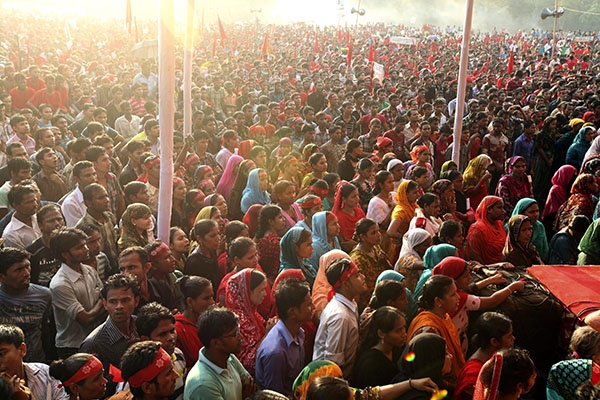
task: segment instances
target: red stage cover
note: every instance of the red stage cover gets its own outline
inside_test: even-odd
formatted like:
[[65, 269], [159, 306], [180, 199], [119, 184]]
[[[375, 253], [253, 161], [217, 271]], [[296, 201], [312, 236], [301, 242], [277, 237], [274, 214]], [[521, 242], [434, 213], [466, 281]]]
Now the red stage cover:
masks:
[[527, 271], [552, 292], [555, 297], [572, 311], [577, 316], [582, 319], [590, 312], [600, 309], [600, 266], [553, 266], [545, 265], [543, 266], [534, 266], [527, 269]]

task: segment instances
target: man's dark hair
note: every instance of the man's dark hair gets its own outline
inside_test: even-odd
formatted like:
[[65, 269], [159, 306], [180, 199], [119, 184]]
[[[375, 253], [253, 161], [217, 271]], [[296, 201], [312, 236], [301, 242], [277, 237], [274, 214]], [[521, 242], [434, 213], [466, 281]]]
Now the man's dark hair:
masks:
[[[161, 347], [160, 342], [148, 341], [142, 341], [134, 344], [126, 350], [121, 359], [121, 371], [123, 379], [127, 381], [138, 372], [153, 363]], [[135, 397], [143, 398], [144, 393], [140, 387], [134, 387], [130, 386], [130, 390]]]
[[[89, 223], [90, 224], [86, 224], [78, 225], [78, 228], [82, 230], [88, 237], [93, 233], [96, 232], [100, 233], [100, 228], [97, 226], [93, 224]], [[39, 221], [39, 216], [38, 219]]]
[[138, 334], [141, 336], [145, 336], [150, 337], [153, 330], [157, 328], [160, 322], [164, 320], [168, 320], [174, 323], [175, 319], [171, 311], [166, 307], [156, 302], [152, 302], [141, 307], [137, 313], [137, 318], [135, 322]]
[[35, 158], [38, 163], [42, 163], [41, 162], [48, 153], [53, 152], [53, 149], [52, 149], [48, 147], [45, 147], [41, 149], [36, 153]]
[[89, 148], [92, 145], [90, 139], [86, 137], [80, 137], [72, 140], [68, 142], [67, 146], [67, 150], [70, 154], [73, 153], [80, 153], [85, 150]]
[[213, 339], [221, 338], [225, 333], [234, 329], [238, 326], [238, 317], [229, 309], [222, 307], [211, 307], [201, 315], [198, 322], [198, 336], [207, 349], [211, 347]]
[[119, 259], [123, 257], [129, 256], [131, 254], [137, 254], [143, 266], [145, 264], [148, 262], [148, 254], [146, 250], [142, 247], [140, 246], [130, 246], [132, 247], [125, 248], [119, 255]]
[[[47, 204], [40, 208], [36, 215], [37, 221], [41, 224], [45, 218], [47, 214], [51, 212], [56, 211], [63, 215], [60, 206], [54, 203], [49, 203], [51, 204]], [[64, 220], [64, 215], [63, 218]]]
[[92, 200], [94, 195], [98, 192], [104, 190], [106, 190], [103, 186], [97, 183], [91, 183], [91, 184], [85, 187], [82, 192], [83, 194], [84, 201], [88, 202]]
[[97, 162], [98, 159], [102, 156], [107, 153], [105, 148], [100, 146], [97, 146], [93, 145], [95, 146], [90, 146], [86, 151], [85, 155], [87, 160], [93, 162]]
[[27, 121], [27, 119], [21, 114], [15, 114], [10, 120], [10, 126], [13, 127], [18, 123], [25, 121]]
[[80, 178], [80, 175], [82, 171], [88, 168], [92, 168], [94, 167], [92, 161], [83, 160], [78, 162], [73, 166], [72, 174], [74, 178], [75, 177]]
[[66, 252], [67, 252], [72, 248], [78, 245], [82, 241], [87, 241], [87, 236], [84, 232], [77, 228], [69, 227], [62, 227], [51, 235], [49, 246], [55, 257], [62, 262], [66, 262], [66, 259], [61, 255]]
[[20, 142], [12, 142], [14, 143], [7, 144], [6, 147], [6, 154], [12, 157], [12, 151], [18, 148], [24, 148], [24, 145]]
[[210, 135], [205, 131], [201, 130], [197, 130], [193, 132], [193, 135], [194, 141], [198, 141], [202, 139], [210, 140]]
[[17, 157], [19, 158], [14, 158], [7, 162], [7, 169], [10, 174], [17, 174], [22, 170], [31, 169], [31, 162], [28, 160], [23, 158]]
[[19, 205], [23, 200], [25, 196], [36, 193], [34, 189], [30, 186], [28, 186], [21, 184], [17, 184], [10, 189], [8, 193], [8, 200], [13, 209], [15, 205]]
[[125, 147], [128, 153], [130, 154], [136, 151], [137, 150], [144, 149], [145, 147], [144, 143], [139, 140], [133, 140], [128, 143], [127, 144]]
[[126, 274], [116, 274], [109, 277], [107, 281], [105, 282], [101, 291], [102, 298], [107, 301], [107, 295], [110, 290], [119, 289], [130, 289], [136, 298], [140, 296], [140, 288], [138, 283], [136, 279], [132, 275]]
[[17, 347], [24, 343], [25, 339], [24, 334], [21, 328], [15, 325], [9, 324], [0, 324], [0, 343], [11, 344]]
[[296, 279], [286, 279], [277, 286], [275, 293], [275, 301], [278, 313], [281, 319], [286, 321], [287, 317], [287, 314], [290, 308], [299, 308], [305, 300], [306, 295], [310, 293], [310, 288], [307, 283]]
[[22, 249], [10, 247], [4, 247], [0, 253], [0, 274], [5, 274], [9, 268], [13, 265], [29, 258], [31, 255], [30, 253]]
[[137, 196], [140, 192], [145, 186], [146, 185], [142, 182], [138, 181], [134, 181], [127, 183], [124, 187], [124, 192], [125, 198], [127, 203], [129, 203], [130, 199], [129, 201], [130, 196]]

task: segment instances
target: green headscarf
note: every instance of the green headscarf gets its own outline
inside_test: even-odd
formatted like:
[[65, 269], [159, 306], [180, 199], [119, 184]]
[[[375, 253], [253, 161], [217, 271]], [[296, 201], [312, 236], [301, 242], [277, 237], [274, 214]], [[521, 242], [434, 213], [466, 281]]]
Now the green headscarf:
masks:
[[[538, 217], [538, 219], [533, 225], [533, 233], [531, 242], [534, 244], [542, 260], [546, 262], [548, 255], [549, 251], [549, 247], [545, 229], [544, 225], [540, 222]], [[511, 217], [517, 215], [525, 215], [525, 211], [532, 205], [537, 203], [536, 199], [528, 198], [523, 198], [518, 201], [513, 210]]]
[[585, 260], [587, 264], [597, 264], [600, 260], [600, 218], [591, 224], [586, 231], [579, 244], [578, 250], [581, 252], [579, 256], [578, 265], [582, 265], [579, 260]]
[[426, 250], [423, 258], [423, 262], [425, 267], [417, 283], [413, 292], [414, 299], [417, 300], [422, 293], [423, 286], [427, 280], [432, 274], [432, 269], [446, 257], [454, 256], [456, 253], [456, 247], [449, 244], [444, 243], [432, 246]]
[[328, 376], [340, 378], [343, 378], [343, 374], [341, 368], [334, 362], [326, 360], [316, 360], [311, 362], [303, 369], [295, 380], [292, 387], [294, 399], [299, 400], [305, 400], [311, 382], [318, 377]]

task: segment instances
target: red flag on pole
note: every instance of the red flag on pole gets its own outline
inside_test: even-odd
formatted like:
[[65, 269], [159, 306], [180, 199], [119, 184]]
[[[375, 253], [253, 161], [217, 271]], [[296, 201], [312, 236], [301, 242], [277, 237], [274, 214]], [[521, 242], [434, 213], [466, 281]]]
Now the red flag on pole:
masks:
[[260, 59], [262, 60], [264, 56], [270, 54], [269, 41], [269, 36], [268, 31], [265, 35], [261, 50], [261, 54]]
[[218, 17], [218, 26], [220, 35], [221, 43], [223, 43], [223, 41], [227, 39], [227, 35], [226, 34], [222, 23], [219, 16]]
[[337, 35], [337, 42], [340, 43], [342, 42], [343, 38], [343, 34], [341, 28], [338, 28]]
[[514, 51], [511, 51], [510, 54], [509, 61], [508, 59], [507, 73], [509, 73], [509, 74], [514, 72]]
[[212, 51], [212, 57], [214, 58], [216, 55], [216, 48], [217, 40], [216, 36], [213, 36]]
[[349, 33], [348, 32], [346, 37], [347, 39], [347, 45], [348, 49], [347, 53], [347, 57], [346, 62], [347, 60], [347, 67], [349, 68], [351, 67], [353, 52], [353, 43], [352, 38], [351, 38]]
[[314, 52], [315, 55], [318, 55], [319, 53], [319, 43], [318, 32], [315, 32]]
[[369, 62], [375, 62], [376, 58], [376, 51], [373, 44], [373, 41], [371, 40], [369, 48], [369, 52], [368, 57]]
[[132, 26], [132, 11], [131, 0], [127, 0], [126, 7], [126, 27], [127, 29], [129, 34], [131, 34]]

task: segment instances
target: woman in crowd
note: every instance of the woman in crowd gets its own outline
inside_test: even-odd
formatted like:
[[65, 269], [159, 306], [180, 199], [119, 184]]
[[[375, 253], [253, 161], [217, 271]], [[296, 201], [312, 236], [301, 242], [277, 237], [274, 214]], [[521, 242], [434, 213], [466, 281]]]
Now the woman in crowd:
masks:
[[259, 204], [255, 204], [250, 207], [242, 219], [242, 223], [246, 224], [248, 231], [248, 237], [254, 238], [256, 234], [259, 225], [259, 221], [260, 212], [264, 206]]
[[337, 192], [337, 187], [340, 181], [341, 181], [340, 176], [336, 173], [327, 173], [324, 178], [328, 185], [328, 192], [326, 196], [322, 198], [323, 204], [323, 211], [331, 211], [335, 202], [335, 196]]
[[282, 238], [280, 244], [281, 245], [279, 273], [289, 269], [301, 269], [308, 283], [312, 288], [317, 272], [306, 260], [311, 257], [313, 252], [312, 237], [311, 232], [299, 227], [292, 227]]
[[557, 213], [553, 230], [558, 231], [568, 225], [570, 219], [577, 215], [584, 215], [592, 220], [593, 213], [595, 208], [594, 197], [599, 191], [599, 186], [594, 175], [589, 174], [580, 174], [572, 185], [571, 194], [566, 203], [562, 205]]
[[456, 208], [456, 196], [453, 183], [447, 179], [440, 179], [432, 185], [431, 193], [437, 195], [440, 200], [440, 209], [438, 215], [434, 216], [442, 220], [447, 220], [452, 219], [460, 222], [460, 218]]
[[597, 135], [596, 130], [593, 125], [582, 126], [567, 152], [565, 162], [570, 165], [574, 166], [576, 169], [580, 169], [587, 151], [590, 147], [593, 140]]
[[358, 355], [351, 383], [354, 387], [363, 388], [389, 384], [398, 373], [397, 362], [400, 355], [399, 351], [406, 343], [406, 319], [398, 309], [388, 306], [384, 306], [377, 309], [373, 314], [371, 323], [361, 350]]
[[[94, 400], [103, 398], [106, 390], [107, 379], [104, 376], [104, 369], [101, 361], [93, 355], [85, 353], [76, 353], [65, 359], [55, 361], [50, 365], [49, 372], [50, 376], [60, 381], [62, 386], [65, 390], [71, 400]], [[37, 380], [35, 381], [41, 384], [41, 381]], [[30, 386], [34, 382], [29, 382]]]
[[220, 195], [222, 195], [226, 202], [230, 202], [230, 197], [240, 165], [244, 159], [238, 155], [232, 155], [229, 159], [221, 177], [217, 185], [216, 190]]
[[442, 221], [438, 217], [440, 210], [440, 200], [438, 196], [432, 193], [426, 193], [417, 199], [417, 205], [419, 206], [415, 211], [415, 215], [412, 219], [409, 225], [409, 230], [419, 228], [426, 230], [432, 237], [436, 236]]
[[533, 191], [535, 197], [538, 202], [543, 202], [546, 198], [551, 187], [551, 179], [555, 171], [552, 167], [553, 163], [555, 148], [555, 144], [559, 131], [559, 129], [556, 117], [548, 116], [544, 120], [541, 130], [535, 136], [534, 141], [535, 145], [534, 150], [534, 155], [532, 161], [533, 177], [532, 175]]
[[253, 162], [257, 169], [258, 168], [267, 169], [267, 151], [265, 147], [257, 145], [258, 146], [253, 147], [250, 153], [249, 160]]
[[312, 231], [312, 219], [315, 214], [319, 212], [323, 211], [323, 207], [321, 198], [317, 196], [312, 194], [308, 194], [299, 200], [299, 206], [303, 215], [303, 219], [297, 222], [295, 225], [306, 229]]
[[470, 207], [476, 210], [478, 207], [480, 202], [488, 195], [489, 191], [488, 185], [489, 185], [492, 176], [488, 169], [492, 163], [492, 159], [487, 154], [481, 154], [470, 160], [463, 174], [463, 186], [466, 197], [470, 200]]
[[185, 208], [185, 202], [187, 190], [185, 183], [182, 178], [174, 177], [173, 180], [173, 187], [171, 219], [171, 227], [180, 227], [187, 228], [188, 223], [187, 220], [187, 214]]
[[348, 252], [352, 250], [357, 243], [353, 239], [356, 222], [365, 217], [365, 214], [359, 205], [359, 196], [358, 189], [353, 185], [349, 183], [339, 183], [332, 211], [337, 217], [340, 225], [340, 242], [342, 249]]
[[375, 165], [369, 158], [364, 158], [358, 161], [356, 168], [357, 173], [355, 178], [351, 182], [358, 190], [360, 202], [360, 206], [365, 213], [366, 213], [369, 203], [373, 195], [373, 190], [369, 182], [373, 177]]
[[383, 249], [390, 252], [392, 248], [392, 244], [387, 235], [387, 230], [391, 221], [391, 212], [394, 205], [392, 193], [394, 186], [394, 182], [392, 173], [385, 171], [380, 171], [376, 174], [373, 192], [374, 195], [370, 201], [367, 210], [366, 217], [372, 219], [378, 224], [382, 238], [381, 244]]
[[231, 221], [225, 226], [224, 233], [224, 251], [221, 252], [218, 257], [219, 275], [224, 276], [231, 272], [234, 268], [234, 267], [228, 254], [229, 247], [234, 240], [239, 237], [249, 237], [249, 229], [247, 225], [239, 221]]
[[206, 180], [210, 181], [215, 182], [215, 176], [214, 171], [210, 166], [206, 165], [199, 165], [196, 170], [194, 175], [195, 177], [196, 186], [199, 188], [200, 183]]
[[[404, 350], [400, 358], [399, 365], [400, 371], [394, 381], [407, 380], [411, 383], [415, 380], [421, 379], [426, 377], [431, 379], [439, 389], [448, 387], [443, 377], [451, 371], [450, 357], [448, 355], [450, 344], [446, 343], [443, 338], [438, 335], [430, 333], [423, 333], [412, 338]], [[411, 384], [410, 391], [400, 398], [404, 399], [413, 400], [428, 400], [433, 398], [437, 398], [435, 394], [428, 393], [420, 391]]]
[[190, 153], [185, 159], [182, 167], [178, 168], [177, 173], [176, 173], [179, 178], [183, 179], [187, 187], [194, 187], [194, 175], [196, 170], [199, 165], [199, 156], [195, 153]]
[[405, 180], [399, 186], [396, 195], [396, 204], [393, 210], [390, 224], [387, 231], [387, 235], [399, 245], [402, 243], [402, 239], [405, 233], [408, 231], [410, 223], [415, 214], [417, 206], [416, 201], [418, 197], [418, 185], [415, 181]]
[[418, 227], [407, 232], [404, 236], [398, 260], [395, 265], [394, 269], [402, 274], [406, 277], [406, 286], [412, 291], [415, 287], [424, 268], [423, 259], [425, 252], [432, 244], [432, 236], [425, 230]]
[[319, 268], [312, 289], [312, 299], [314, 308], [315, 318], [319, 319], [321, 313], [328, 303], [331, 298], [330, 296], [332, 287], [329, 283], [326, 276], [325, 271], [330, 264], [339, 259], [348, 259], [349, 255], [342, 250], [334, 249], [324, 254], [319, 261]]
[[482, 200], [477, 209], [475, 217], [476, 221], [470, 228], [467, 237], [469, 255], [471, 260], [477, 261], [483, 264], [491, 264], [501, 262], [503, 257], [502, 253], [506, 240], [506, 233], [502, 222], [504, 217], [504, 208], [503, 201], [500, 197], [492, 196], [486, 196]]
[[257, 167], [253, 160], [244, 160], [239, 164], [237, 175], [230, 193], [229, 201], [230, 209], [229, 214], [232, 219], [240, 220], [244, 214], [241, 210], [241, 201], [248, 179], [248, 177], [251, 171]]
[[465, 364], [458, 378], [453, 397], [454, 400], [469, 400], [473, 398], [476, 382], [483, 365], [497, 352], [504, 349], [509, 349], [513, 347], [515, 338], [513, 334], [512, 321], [504, 315], [496, 312], [486, 312], [478, 318], [476, 325], [476, 333], [474, 337], [474, 342], [478, 345], [477, 349]]
[[505, 164], [506, 174], [501, 177], [496, 188], [496, 196], [503, 198], [506, 220], [511, 215], [519, 199], [532, 197], [532, 188], [529, 177], [526, 172], [527, 168], [526, 160], [520, 156], [516, 156], [508, 159]]
[[259, 262], [266, 274], [269, 282], [273, 282], [277, 276], [280, 266], [280, 245], [281, 237], [279, 233], [285, 229], [285, 221], [280, 208], [276, 205], [265, 205], [260, 211], [258, 228], [254, 240], [256, 241], [259, 255]]
[[476, 384], [473, 400], [492, 400], [497, 399], [518, 400], [522, 394], [528, 393], [532, 388], [535, 382], [536, 374], [536, 368], [527, 350], [514, 348], [512, 349], [504, 349], [492, 356], [492, 358], [486, 362], [482, 368]]
[[[569, 225], [555, 234], [550, 241], [549, 246], [548, 260], [547, 264], [552, 265], [577, 265], [580, 252], [579, 247], [581, 244], [581, 249], [589, 250], [589, 245], [592, 245], [592, 249], [596, 247], [594, 242], [587, 240], [583, 243], [582, 239], [591, 223], [587, 217], [582, 216], [576, 216], [570, 221]], [[582, 265], [586, 265], [597, 264], [594, 262], [587, 263], [587, 260], [582, 260]], [[600, 260], [600, 251], [597, 259]]]
[[278, 166], [280, 171], [278, 177], [276, 181], [285, 180], [289, 181], [294, 184], [297, 188], [301, 188], [301, 175], [299, 171], [300, 163], [297, 157], [293, 154], [289, 154], [280, 161]]
[[571, 187], [578, 173], [577, 169], [570, 165], [564, 165], [559, 168], [553, 176], [551, 181], [553, 185], [547, 197], [541, 218], [546, 230], [547, 237], [551, 237], [553, 231], [553, 227], [556, 216], [559, 209], [567, 200], [571, 191]]
[[207, 196], [204, 201], [205, 207], [211, 207], [211, 206], [215, 207], [219, 210], [220, 214], [223, 219], [223, 224], [226, 224], [230, 221], [227, 219], [228, 213], [228, 205], [223, 196], [217, 193], [212, 194]]
[[428, 278], [432, 275], [432, 271], [436, 265], [437, 265], [444, 259], [451, 256], [460, 257], [458, 250], [453, 244], [441, 243], [440, 244], [434, 245], [428, 248], [425, 252], [423, 258], [424, 269], [413, 291], [413, 295], [415, 299], [418, 299], [422, 293], [422, 288]]
[[219, 227], [216, 221], [209, 219], [203, 219], [196, 223], [193, 230], [198, 245], [186, 260], [184, 270], [184, 275], [193, 275], [205, 277], [211, 281], [213, 288], [218, 288], [221, 280], [222, 276], [219, 272], [218, 261], [218, 252], [221, 246], [221, 241]]
[[546, 391], [547, 399], [552, 400], [577, 400], [581, 398], [576, 395], [576, 391], [579, 386], [584, 383], [598, 384], [598, 371], [600, 368], [600, 332], [588, 326], [583, 326], [575, 329], [572, 335], [569, 347], [569, 359], [557, 363], [553, 365], [549, 373]]
[[459, 220], [466, 224], [473, 222], [473, 212], [471, 207], [467, 207], [467, 197], [463, 190], [463, 174], [456, 170], [450, 170], [442, 174], [441, 178], [446, 179], [451, 181], [453, 185], [455, 197], [456, 211], [455, 216], [459, 218]]
[[122, 227], [121, 234], [118, 240], [118, 249], [121, 251], [129, 247], [136, 246], [144, 247], [148, 242], [148, 231], [153, 226], [152, 215], [150, 208], [147, 205], [139, 203], [133, 203], [128, 206], [122, 216]]
[[358, 243], [356, 247], [350, 252], [350, 257], [364, 275], [369, 290], [363, 294], [358, 301], [359, 305], [359, 309], [364, 309], [367, 305], [372, 294], [375, 288], [375, 282], [378, 276], [385, 270], [392, 269], [392, 263], [388, 256], [381, 248], [381, 235], [378, 224], [374, 221], [367, 218], [363, 218], [356, 224], [355, 233], [355, 239]]
[[239, 319], [240, 334], [243, 338], [241, 350], [237, 356], [244, 367], [251, 375], [254, 375], [256, 354], [260, 343], [270, 328], [274, 325], [273, 320], [269, 320], [268, 326], [265, 326], [265, 319], [258, 313], [257, 306], [261, 304], [267, 295], [267, 280], [265, 275], [259, 271], [255, 269], [246, 268], [235, 274], [228, 280], [226, 291], [226, 307], [237, 315]]
[[259, 204], [266, 205], [271, 203], [271, 197], [267, 190], [268, 188], [268, 179], [267, 172], [263, 169], [254, 169], [249, 173], [246, 187], [243, 192], [240, 205], [242, 213], [246, 213], [250, 206], [254, 204]]
[[173, 256], [176, 261], [176, 270], [182, 272], [184, 268], [185, 262], [189, 253], [190, 247], [190, 241], [187, 235], [183, 229], [176, 227], [172, 227], [170, 230], [169, 241], [169, 245], [171, 252]]
[[451, 367], [453, 381], [455, 381], [465, 363], [464, 357], [458, 332], [451, 319], [447, 313], [454, 313], [458, 309], [459, 297], [456, 284], [453, 279], [443, 275], [434, 275], [428, 279], [423, 288], [423, 293], [419, 301], [419, 305], [422, 310], [412, 321], [408, 330], [408, 334], [409, 340], [420, 335], [427, 333], [432, 333], [442, 337], [445, 341], [447, 345], [447, 351], [452, 357], [452, 369]]
[[303, 219], [303, 216], [299, 205], [295, 202], [296, 198], [296, 187], [292, 182], [284, 180], [280, 180], [273, 186], [273, 196], [276, 203], [281, 209], [285, 222], [285, 226], [281, 233], [283, 234], [297, 223]]
[[208, 279], [197, 276], [182, 276], [177, 283], [179, 288], [184, 298], [185, 305], [185, 309], [175, 315], [175, 327], [177, 334], [177, 346], [184, 354], [187, 368], [191, 368], [196, 362], [198, 358], [199, 351], [203, 346], [197, 334], [198, 328], [197, 329], [198, 320], [201, 314], [214, 304], [214, 293], [212, 285]]
[[532, 198], [521, 198], [516, 204], [511, 216], [520, 215], [524, 215], [528, 217], [532, 225], [533, 233], [531, 241], [535, 246], [539, 254], [540, 258], [545, 262], [548, 258], [548, 251], [549, 253], [548, 240], [546, 235], [546, 231], [543, 224], [539, 221], [540, 211], [539, 205], [538, 205], [536, 200]]
[[244, 159], [249, 159], [252, 151], [255, 148], [261, 146], [256, 146], [256, 141], [255, 141], [251, 139], [247, 139], [239, 142], [238, 151], [238, 155], [242, 157]]
[[356, 171], [356, 167], [359, 160], [362, 155], [362, 146], [361, 142], [357, 139], [350, 139], [346, 144], [346, 150], [344, 155], [342, 159], [338, 162], [337, 171], [341, 180], [350, 181], [354, 178]]
[[313, 249], [312, 256], [307, 259], [307, 262], [311, 267], [313, 271], [318, 271], [319, 265], [319, 261], [322, 255], [334, 249], [342, 250], [338, 238], [340, 231], [338, 219], [333, 213], [325, 211], [316, 213], [313, 217], [312, 226], [312, 239]]
[[305, 175], [302, 181], [302, 189], [310, 186], [311, 182], [316, 179], [323, 179], [327, 171], [327, 167], [328, 167], [326, 158], [323, 153], [314, 153], [309, 158], [308, 162], [311, 172]]
[[403, 162], [396, 158], [392, 158], [387, 164], [386, 170], [392, 174], [393, 178], [394, 188], [392, 196], [392, 201], [395, 201], [393, 194], [397, 192], [398, 187], [403, 180], [404, 174], [404, 167]]

